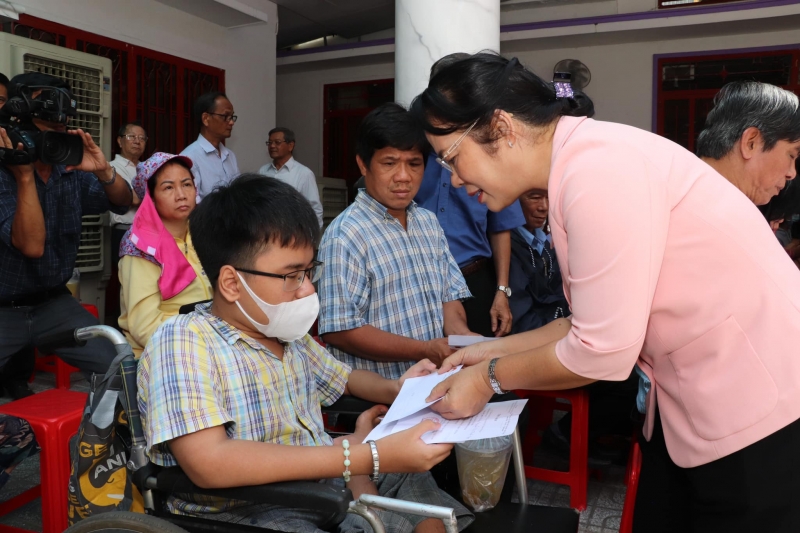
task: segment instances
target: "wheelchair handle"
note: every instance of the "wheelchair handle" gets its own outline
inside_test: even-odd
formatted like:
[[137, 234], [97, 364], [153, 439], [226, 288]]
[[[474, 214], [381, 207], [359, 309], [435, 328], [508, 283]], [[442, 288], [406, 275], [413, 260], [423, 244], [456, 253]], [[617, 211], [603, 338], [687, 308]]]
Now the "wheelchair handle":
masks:
[[51, 353], [60, 348], [80, 347], [85, 345], [87, 341], [93, 338], [102, 337], [107, 339], [115, 345], [127, 345], [127, 341], [123, 335], [115, 329], [108, 326], [97, 325], [80, 328], [65, 330], [42, 336], [39, 340], [38, 347], [43, 353]]

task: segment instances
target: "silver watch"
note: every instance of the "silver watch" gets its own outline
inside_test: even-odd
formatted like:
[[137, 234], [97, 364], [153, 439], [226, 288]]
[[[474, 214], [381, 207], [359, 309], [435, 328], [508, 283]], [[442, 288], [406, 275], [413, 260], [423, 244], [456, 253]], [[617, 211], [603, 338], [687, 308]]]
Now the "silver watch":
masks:
[[488, 369], [488, 375], [490, 382], [491, 387], [496, 394], [506, 394], [508, 391], [503, 390], [500, 385], [495, 375], [495, 366], [498, 359], [499, 358], [495, 358], [490, 361]]
[[497, 290], [503, 292], [506, 296], [510, 298], [512, 294], [511, 288], [507, 286], [501, 285], [497, 286]]

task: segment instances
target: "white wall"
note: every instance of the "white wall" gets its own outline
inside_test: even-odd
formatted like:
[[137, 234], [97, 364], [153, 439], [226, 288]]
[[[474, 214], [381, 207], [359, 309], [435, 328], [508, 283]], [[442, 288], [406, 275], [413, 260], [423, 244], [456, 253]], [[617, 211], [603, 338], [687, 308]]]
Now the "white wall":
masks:
[[27, 14], [136, 45], [226, 70], [226, 90], [239, 117], [228, 145], [236, 153], [241, 170], [256, 170], [261, 163], [265, 133], [275, 125], [275, 65], [277, 6], [270, 1], [260, 0], [258, 7], [269, 15], [269, 22], [228, 29], [152, 0], [16, 0], [15, 4], [22, 6]]
[[[339, 60], [314, 64], [319, 67], [313, 70], [278, 75], [277, 92], [277, 124], [292, 129], [296, 135], [295, 158], [310, 168], [318, 177], [322, 177], [323, 109], [324, 85], [337, 83], [394, 78], [394, 68], [393, 53], [371, 57], [369, 63], [352, 66], [352, 62], [346, 62]], [[267, 155], [265, 151], [264, 156], [266, 161]]]
[[[550, 76], [554, 65], [561, 59], [574, 58], [583, 61], [592, 71], [592, 80], [586, 91], [595, 103], [598, 119], [619, 122], [651, 130], [653, 98], [653, 55], [660, 54], [761, 47], [800, 43], [800, 20], [796, 17], [787, 17], [780, 21], [773, 20], [759, 25], [752, 21], [708, 25], [692, 28], [666, 28], [647, 30], [501, 42], [501, 52], [508, 57], [517, 56], [521, 62], [544, 77]], [[322, 108], [323, 88], [325, 84], [393, 77], [393, 54], [372, 55], [368, 64], [351, 65], [355, 60], [366, 61], [364, 57], [279, 66], [277, 80], [277, 119], [280, 124], [294, 129], [298, 134], [297, 157], [319, 175], [322, 169]]]

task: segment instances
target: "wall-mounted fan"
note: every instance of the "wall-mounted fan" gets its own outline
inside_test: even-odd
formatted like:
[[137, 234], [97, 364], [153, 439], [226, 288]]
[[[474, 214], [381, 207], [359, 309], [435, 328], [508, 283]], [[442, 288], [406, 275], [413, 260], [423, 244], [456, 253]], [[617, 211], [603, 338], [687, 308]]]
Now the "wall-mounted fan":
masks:
[[587, 66], [580, 61], [575, 59], [566, 59], [558, 62], [554, 68], [554, 72], [566, 72], [570, 74], [570, 81], [572, 86], [577, 89], [583, 89], [591, 82], [591, 73]]

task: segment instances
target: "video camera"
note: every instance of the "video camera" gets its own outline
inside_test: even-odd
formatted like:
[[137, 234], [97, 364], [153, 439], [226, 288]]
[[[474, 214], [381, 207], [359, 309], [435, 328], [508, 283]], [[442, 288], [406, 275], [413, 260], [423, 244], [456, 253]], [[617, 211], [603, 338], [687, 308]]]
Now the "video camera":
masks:
[[[10, 149], [0, 146], [0, 163], [8, 165], [26, 165], [38, 160], [46, 164], [59, 165], [79, 165], [83, 158], [83, 142], [80, 136], [59, 132], [39, 130], [33, 122], [33, 117], [46, 121], [66, 124], [69, 118], [77, 116], [77, 103], [66, 88], [47, 86], [33, 86], [17, 85], [14, 94], [0, 110], [0, 126], [5, 129], [14, 149]], [[41, 91], [35, 98], [31, 95], [37, 91]], [[23, 149], [16, 149], [21, 142]]]

